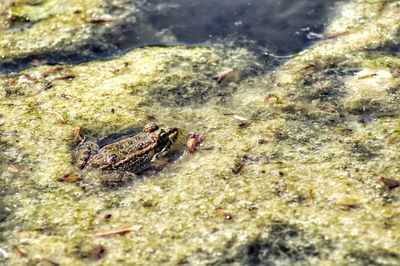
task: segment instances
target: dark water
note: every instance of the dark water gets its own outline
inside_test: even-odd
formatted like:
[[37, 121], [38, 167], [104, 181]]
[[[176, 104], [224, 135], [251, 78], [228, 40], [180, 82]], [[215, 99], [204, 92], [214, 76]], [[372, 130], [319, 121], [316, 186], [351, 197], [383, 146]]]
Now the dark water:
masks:
[[99, 58], [109, 58], [114, 57], [134, 48], [150, 45], [175, 45], [179, 44], [196, 45], [210, 45], [214, 43], [225, 44], [231, 46], [244, 46], [262, 55], [268, 54], [289, 55], [297, 52], [312, 44], [316, 39], [321, 38], [321, 34], [332, 12], [335, 0], [239, 0], [128, 0], [125, 5], [133, 4], [139, 9], [131, 16], [136, 16], [131, 22], [117, 27], [89, 43], [75, 49], [66, 50], [62, 48], [40, 54], [33, 54], [23, 58], [16, 58], [14, 62], [0, 63], [0, 73], [14, 72], [31, 65], [34, 59], [42, 60], [50, 64], [54, 64], [62, 62], [75, 64]]
[[191, 44], [200, 44], [205, 42], [216, 41], [226, 38], [253, 41], [258, 45], [266, 48], [275, 53], [283, 55], [296, 52], [311, 44], [322, 30], [327, 22], [329, 13], [335, 1], [331, 0], [324, 1], [306, 0], [218, 0], [177, 0], [173, 1], [149, 0], [144, 8], [148, 23], [157, 30], [159, 35], [165, 39], [160, 38], [159, 43], [170, 44], [180, 43]]

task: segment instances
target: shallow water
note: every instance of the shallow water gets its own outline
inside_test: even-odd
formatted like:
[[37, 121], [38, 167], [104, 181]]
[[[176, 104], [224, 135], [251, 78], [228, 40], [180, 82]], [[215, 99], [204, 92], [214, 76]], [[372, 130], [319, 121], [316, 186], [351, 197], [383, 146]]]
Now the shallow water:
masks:
[[320, 36], [325, 25], [328, 21], [328, 15], [335, 2], [331, 0], [327, 1], [307, 1], [284, 0], [276, 1], [254, 0], [223, 0], [219, 1], [207, 0], [200, 1], [192, 0], [165, 1], [157, 0], [148, 0], [143, 8], [146, 24], [151, 25], [157, 32], [156, 36], [160, 36], [159, 40], [152, 42], [141, 41], [141, 36], [137, 36], [137, 43], [133, 45], [160, 44], [199, 44], [220, 41], [228, 37], [239, 42], [254, 42], [259, 46], [278, 54], [291, 54], [300, 50], [309, 45]]
[[[197, 1], [191, 0], [163, 1], [151, 0], [131, 1], [121, 1], [121, 4], [130, 14], [124, 23], [109, 29], [100, 36], [87, 43], [78, 46], [74, 49], [59, 47], [54, 50], [20, 56], [16, 56], [13, 61], [4, 63], [0, 62], [0, 73], [10, 73], [34, 65], [35, 60], [43, 61], [52, 64], [61, 62], [75, 64], [95, 59], [116, 57], [131, 49], [144, 46], [173, 45], [181, 44], [192, 45], [209, 45], [217, 43], [233, 46], [242, 46], [257, 52], [259, 56], [265, 57], [271, 54], [284, 55], [290, 55], [303, 49], [322, 37], [322, 32], [329, 19], [329, 15], [336, 1], [287, 0], [273, 1], [256, 0], [216, 1], [211, 0]], [[116, 7], [109, 12], [117, 16], [122, 12], [120, 7]], [[16, 25], [16, 29], [28, 30], [31, 26], [30, 22], [24, 26]]]

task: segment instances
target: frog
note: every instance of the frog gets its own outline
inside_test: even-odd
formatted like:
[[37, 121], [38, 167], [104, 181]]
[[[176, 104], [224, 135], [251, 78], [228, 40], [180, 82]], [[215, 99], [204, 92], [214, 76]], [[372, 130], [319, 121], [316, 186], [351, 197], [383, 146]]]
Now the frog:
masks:
[[75, 149], [75, 167], [79, 170], [90, 170], [97, 169], [104, 174], [109, 176], [103, 180], [120, 181], [135, 178], [138, 174], [151, 167], [153, 162], [166, 156], [177, 140], [180, 133], [178, 128], [160, 128], [156, 123], [149, 123], [144, 126], [142, 131], [134, 135], [128, 136], [106, 145], [100, 147], [98, 143], [94, 141], [89, 141], [84, 138]]

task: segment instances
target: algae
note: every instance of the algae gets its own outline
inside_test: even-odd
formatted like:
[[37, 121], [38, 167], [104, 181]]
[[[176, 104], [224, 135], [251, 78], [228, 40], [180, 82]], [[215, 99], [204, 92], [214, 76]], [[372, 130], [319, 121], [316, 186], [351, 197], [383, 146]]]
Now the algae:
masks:
[[[267, 74], [255, 55], [245, 49], [214, 47], [159, 47], [135, 49], [118, 58], [75, 65], [40, 66], [0, 78], [1, 100], [0, 118], [2, 150], [1, 182], [19, 193], [7, 193], [3, 199], [6, 204], [13, 203], [12, 211], [2, 224], [6, 229], [0, 245], [2, 260], [11, 265], [43, 263], [48, 260], [67, 265], [99, 265], [188, 264], [192, 265], [225, 264], [250, 265], [260, 263], [275, 265], [395, 265], [399, 263], [400, 225], [399, 188], [387, 188], [380, 178], [400, 179], [399, 155], [400, 121], [398, 106], [399, 62], [396, 56], [385, 50], [388, 44], [395, 43], [398, 37], [399, 3], [386, 1], [376, 5], [360, 0], [338, 5], [336, 16], [325, 33], [327, 37]], [[77, 141], [73, 131], [79, 126], [87, 136], [97, 138], [141, 128], [148, 120], [153, 118], [160, 125], [177, 126], [185, 132], [204, 132], [207, 138], [195, 153], [180, 158], [157, 172], [143, 175], [137, 180], [111, 189], [82, 182], [72, 183], [59, 182], [58, 178], [73, 170], [71, 163], [72, 150]], [[139, 230], [122, 235], [99, 237], [93, 234], [134, 224]], [[221, 84], [216, 83], [213, 77], [229, 68], [237, 69], [238, 76]], [[104, 247], [104, 256], [98, 259], [88, 254], [99, 246]], [[96, 178], [97, 172], [84, 173], [84, 178]], [[26, 258], [15, 251], [15, 245], [27, 253]]]
[[0, 72], [7, 72], [20, 69], [26, 65], [53, 63], [60, 61], [82, 60], [92, 58], [103, 50], [110, 53], [118, 51], [118, 44], [113, 37], [113, 32], [119, 32], [124, 25], [134, 24], [137, 19], [136, 12], [140, 2], [132, 3], [128, 5], [120, 1], [92, 0], [79, 1], [75, 0], [62, 1], [56, 0], [42, 0], [38, 1], [24, 0], [6, 0], [0, 2]]

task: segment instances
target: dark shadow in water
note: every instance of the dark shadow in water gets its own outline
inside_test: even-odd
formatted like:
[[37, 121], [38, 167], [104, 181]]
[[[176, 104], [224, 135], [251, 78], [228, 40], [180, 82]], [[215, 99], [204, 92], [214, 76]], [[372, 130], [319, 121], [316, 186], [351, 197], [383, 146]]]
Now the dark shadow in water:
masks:
[[41, 54], [34, 54], [5, 63], [0, 61], [0, 72], [8, 73], [17, 71], [32, 65], [34, 59], [42, 60], [49, 64], [65, 63], [74, 64], [94, 59], [115, 57], [133, 48], [151, 45], [175, 45], [179, 44], [196, 45], [207, 45], [217, 42], [230, 42], [235, 39], [234, 44], [247, 47], [247, 44], [252, 44], [250, 48], [259, 54], [272, 53], [280, 55], [288, 55], [298, 52], [311, 44], [316, 39], [320, 38], [324, 27], [328, 20], [329, 14], [336, 1], [332, 0], [321, 1], [307, 0], [218, 0], [176, 0], [172, 1], [158, 0], [136, 1], [139, 10], [136, 20], [132, 19], [130, 24], [121, 25], [90, 43], [80, 47], [64, 49]]
[[318, 236], [308, 235], [302, 230], [294, 225], [289, 224], [277, 221], [271, 225], [268, 231], [268, 237], [264, 238], [259, 237], [245, 245], [240, 249], [235, 256], [222, 259], [212, 264], [215, 266], [222, 266], [235, 264], [240, 265], [308, 265], [309, 260], [314, 257], [324, 258], [327, 254], [320, 253], [319, 250], [331, 249], [331, 243], [322, 239]]

